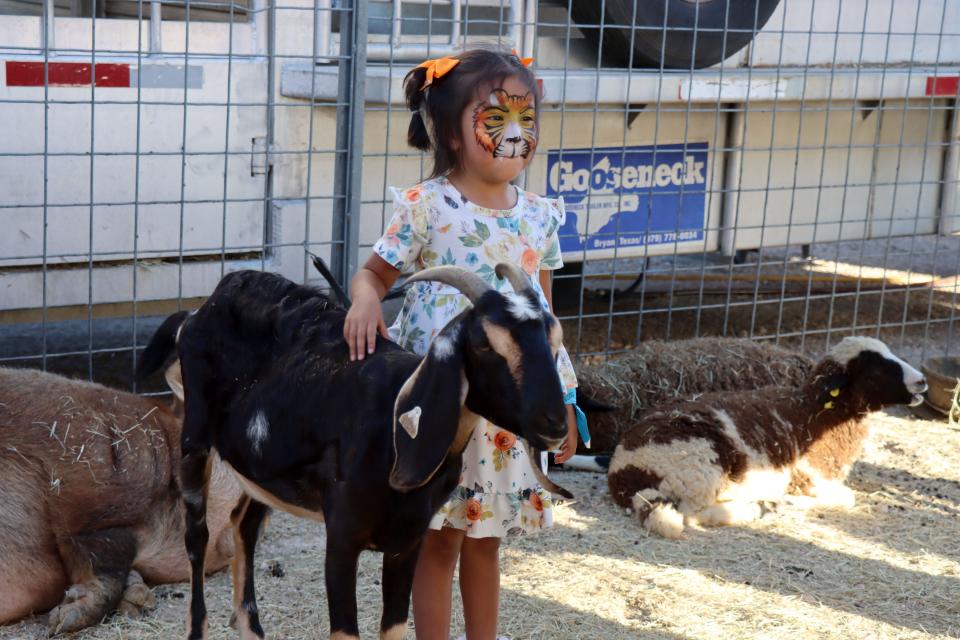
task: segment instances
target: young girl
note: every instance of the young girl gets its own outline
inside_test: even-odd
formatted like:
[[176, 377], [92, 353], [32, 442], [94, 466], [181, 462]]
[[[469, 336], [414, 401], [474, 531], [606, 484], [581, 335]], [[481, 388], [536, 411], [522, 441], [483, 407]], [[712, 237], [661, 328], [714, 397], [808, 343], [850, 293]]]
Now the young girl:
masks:
[[[351, 282], [352, 305], [343, 331], [353, 360], [373, 352], [377, 332], [423, 356], [433, 338], [470, 303], [453, 288], [433, 283], [417, 283], [409, 289], [397, 320], [387, 332], [379, 302], [405, 268], [420, 269], [450, 263], [474, 271], [499, 290], [510, 290], [510, 284], [495, 277], [494, 265], [508, 260], [528, 273], [545, 309], [550, 307], [550, 270], [562, 267], [557, 230], [565, 217], [562, 203], [522, 191], [511, 183], [531, 161], [538, 141], [538, 87], [533, 74], [516, 55], [475, 49], [456, 56], [424, 62], [405, 77], [405, 98], [412, 113], [407, 140], [416, 149], [433, 151], [434, 165], [430, 179], [403, 191], [393, 189], [395, 213], [372, 256]], [[449, 640], [452, 578], [459, 557], [460, 583], [468, 640], [492, 640], [496, 637], [499, 597], [499, 545], [501, 537], [527, 534], [552, 525], [551, 496], [536, 482], [528, 457], [513, 434], [481, 420], [464, 451], [461, 481], [449, 500], [433, 520], [422, 547], [413, 588], [413, 608], [418, 640]], [[576, 380], [567, 352], [561, 349], [557, 364], [568, 402], [572, 402]], [[555, 460], [562, 463], [575, 453], [578, 440], [573, 407], [568, 405], [568, 436]]]

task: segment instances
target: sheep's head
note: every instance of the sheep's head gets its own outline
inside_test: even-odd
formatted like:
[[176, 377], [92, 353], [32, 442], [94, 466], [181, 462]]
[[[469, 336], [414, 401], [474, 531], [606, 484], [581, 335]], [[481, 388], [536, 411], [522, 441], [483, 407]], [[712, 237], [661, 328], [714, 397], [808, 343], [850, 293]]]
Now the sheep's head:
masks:
[[[448, 426], [428, 427], [432, 434], [444, 433], [443, 437], [422, 434], [426, 420], [441, 420], [445, 426], [457, 417], [427, 415], [441, 410], [434, 403], [424, 403], [418, 399], [430, 389], [431, 394], [450, 387], [449, 393], [461, 392], [460, 399], [468, 410], [524, 438], [538, 449], [556, 449], [566, 435], [566, 414], [559, 377], [556, 370], [556, 356], [562, 341], [562, 331], [556, 318], [542, 308], [527, 276], [513, 265], [497, 265], [496, 273], [511, 283], [514, 291], [506, 294], [498, 292], [477, 275], [462, 268], [447, 266], [428, 269], [413, 275], [408, 281], [437, 281], [456, 288], [474, 305], [455, 319], [434, 339], [422, 369], [410, 379], [398, 397], [396, 411], [400, 429], [394, 428], [397, 458], [390, 483], [397, 488], [410, 488], [421, 485], [429, 479], [447, 454], [453, 440]], [[432, 440], [430, 444], [421, 442], [425, 435]]]
[[927, 389], [926, 380], [921, 373], [893, 354], [882, 341], [866, 337], [847, 337], [833, 347], [815, 371], [818, 400], [827, 409], [845, 406], [854, 411], [869, 411], [896, 404], [908, 404], [913, 407], [923, 401], [922, 393]]

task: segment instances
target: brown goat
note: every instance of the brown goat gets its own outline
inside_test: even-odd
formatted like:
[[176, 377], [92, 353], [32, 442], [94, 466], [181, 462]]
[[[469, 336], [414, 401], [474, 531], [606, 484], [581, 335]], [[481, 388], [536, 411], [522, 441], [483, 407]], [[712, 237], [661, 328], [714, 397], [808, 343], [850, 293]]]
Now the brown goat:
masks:
[[[189, 580], [189, 565], [183, 545], [184, 521], [179, 479], [181, 421], [167, 406], [152, 399], [40, 371], [0, 368], [0, 587], [0, 625], [52, 608], [48, 622], [51, 633], [73, 631], [96, 623], [118, 607], [135, 614], [152, 598], [146, 584]], [[212, 467], [207, 513], [211, 536], [204, 567], [209, 572], [226, 566], [234, 549], [229, 515], [241, 495], [235, 481], [217, 461]], [[179, 382], [168, 375], [172, 386]]]

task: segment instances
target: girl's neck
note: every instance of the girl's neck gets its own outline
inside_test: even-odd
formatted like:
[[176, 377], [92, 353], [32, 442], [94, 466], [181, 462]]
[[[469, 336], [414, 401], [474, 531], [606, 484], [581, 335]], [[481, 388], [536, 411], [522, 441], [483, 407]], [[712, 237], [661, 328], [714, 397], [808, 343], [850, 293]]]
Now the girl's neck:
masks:
[[511, 209], [516, 205], [519, 195], [516, 188], [509, 182], [498, 182], [490, 183], [458, 169], [448, 174], [447, 179], [461, 195], [474, 204], [485, 208], [506, 210]]

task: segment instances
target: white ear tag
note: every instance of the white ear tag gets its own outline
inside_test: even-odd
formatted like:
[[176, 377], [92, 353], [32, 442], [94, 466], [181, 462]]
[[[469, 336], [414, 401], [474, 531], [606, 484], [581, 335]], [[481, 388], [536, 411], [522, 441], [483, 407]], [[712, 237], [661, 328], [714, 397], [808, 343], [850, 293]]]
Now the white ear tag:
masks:
[[417, 406], [412, 409], [402, 414], [399, 419], [400, 424], [412, 439], [416, 438], [418, 434], [419, 422], [422, 412], [421, 407]]

